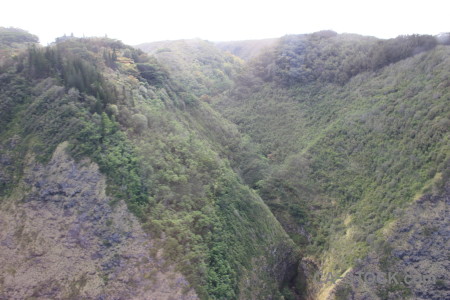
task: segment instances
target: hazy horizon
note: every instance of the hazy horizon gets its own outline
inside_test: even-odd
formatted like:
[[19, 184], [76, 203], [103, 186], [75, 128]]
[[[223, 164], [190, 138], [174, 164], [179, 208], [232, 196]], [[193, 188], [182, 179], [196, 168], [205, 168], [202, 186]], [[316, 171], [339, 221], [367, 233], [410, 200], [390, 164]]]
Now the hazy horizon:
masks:
[[42, 45], [53, 42], [57, 37], [73, 34], [78, 37], [105, 36], [120, 40], [127, 44], [135, 45], [148, 42], [198, 38], [211, 41], [230, 41], [275, 38], [289, 34], [298, 34], [316, 32], [322, 30], [331, 30], [341, 33], [351, 33], [382, 38], [393, 38], [400, 35], [419, 34], [437, 34], [450, 31], [450, 23], [446, 15], [450, 5], [444, 1], [434, 0], [427, 1], [426, 5], [401, 1], [391, 1], [383, 0], [361, 4], [361, 1], [347, 0], [338, 2], [334, 1], [296, 2], [281, 0], [276, 2], [246, 1], [232, 1], [212, 3], [204, 0], [196, 0], [188, 2], [174, 1], [143, 3], [133, 0], [120, 4], [102, 1], [95, 2], [83, 0], [73, 3], [66, 1], [63, 8], [60, 1], [44, 0], [39, 2], [23, 1], [7, 1], [0, 12], [0, 26], [20, 28], [38, 36]]

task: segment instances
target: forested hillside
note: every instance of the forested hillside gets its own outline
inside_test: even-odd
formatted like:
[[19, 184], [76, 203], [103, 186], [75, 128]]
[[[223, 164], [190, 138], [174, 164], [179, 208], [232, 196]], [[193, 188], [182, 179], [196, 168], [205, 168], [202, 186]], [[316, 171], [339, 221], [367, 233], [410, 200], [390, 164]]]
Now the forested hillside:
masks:
[[[396, 258], [390, 249], [394, 247], [390, 238], [401, 218], [408, 218], [404, 210], [424, 195], [445, 193], [445, 185], [448, 181], [449, 149], [448, 139], [450, 91], [448, 85], [449, 50], [445, 34], [438, 37], [423, 35], [403, 36], [387, 40], [348, 34], [339, 35], [330, 30], [307, 35], [290, 35], [269, 43], [265, 41], [218, 43], [219, 48], [244, 57], [247, 61], [234, 78], [234, 87], [212, 98], [213, 107], [238, 126], [241, 132], [249, 137], [253, 150], [260, 154], [251, 163], [234, 160], [245, 182], [259, 193], [302, 252], [305, 262], [310, 261], [323, 272], [333, 272], [337, 277], [364, 266], [363, 259], [369, 254], [388, 261], [393, 265]], [[416, 288], [398, 291], [388, 285], [372, 289], [371, 297], [389, 298], [402, 296], [419, 297], [420, 291]], [[330, 292], [326, 285], [315, 289], [323, 297]], [[429, 272], [442, 279], [445, 272], [441, 269]], [[424, 217], [420, 222], [427, 228], [435, 227]], [[182, 68], [192, 68], [191, 61], [185, 60]], [[174, 63], [160, 58], [162, 63], [168, 66]], [[352, 294], [348, 288], [337, 294]], [[170, 49], [175, 43], [166, 42], [165, 47]], [[440, 256], [438, 264], [443, 264], [444, 256]]]
[[[106, 194], [113, 212], [120, 208], [123, 201], [139, 221], [152, 246], [145, 250], [149, 260], [159, 260], [159, 265], [144, 271], [143, 278], [154, 280], [154, 284], [131, 291], [123, 297], [140, 299], [144, 290], [160, 288], [156, 279], [174, 272], [182, 273], [189, 286], [180, 281], [173, 288], [173, 295], [180, 293], [191, 300], [194, 289], [196, 297], [221, 299], [261, 297], [266, 294], [281, 298], [280, 289], [295, 276], [299, 258], [293, 244], [269, 210], [254, 191], [244, 185], [230, 166], [225, 142], [211, 136], [234, 139], [236, 148], [245, 153], [245, 142], [233, 126], [198, 100], [195, 95], [180, 86], [154, 58], [114, 40], [101, 38], [82, 39], [72, 38], [47, 47], [31, 46], [5, 62], [1, 67], [1, 188], [1, 207], [4, 215], [19, 214], [28, 215], [27, 202], [47, 208], [54, 201], [66, 202], [63, 213], [81, 215], [65, 227], [82, 226], [87, 234], [98, 237], [100, 245], [82, 240], [74, 246], [89, 250], [95, 246], [102, 250], [83, 260], [99, 269], [92, 273], [86, 269], [62, 278], [58, 284], [49, 281], [31, 282], [35, 288], [19, 284], [13, 279], [27, 276], [18, 266], [24, 262], [6, 263], [7, 257], [2, 257], [1, 297], [90, 297], [111, 296], [107, 286], [115, 287], [120, 268], [130, 257], [108, 249], [127, 249], [128, 236], [113, 231], [114, 221], [97, 210], [91, 210], [92, 218], [81, 218], [85, 203], [95, 201], [92, 196], [103, 192], [94, 187], [82, 186], [83, 175], [74, 170], [63, 176], [77, 176], [81, 191], [69, 192], [72, 177], [55, 178], [45, 174], [60, 170], [65, 174], [66, 160], [54, 149], [68, 142], [63, 148], [76, 163], [72, 168], [84, 168], [87, 159], [98, 165], [100, 172], [106, 176]], [[2, 223], [5, 228], [19, 228], [11, 238], [11, 247], [18, 253], [26, 247], [33, 249], [50, 229], [54, 220], [36, 232], [26, 226], [27, 218]], [[58, 259], [52, 262], [30, 264], [31, 270], [58, 264]], [[207, 117], [207, 127], [195, 118], [200, 115]], [[61, 227], [61, 234], [71, 236], [71, 230]], [[43, 258], [51, 250], [40, 245]], [[94, 288], [89, 284], [99, 278], [103, 280]], [[29, 186], [36, 176], [46, 178]], [[114, 255], [102, 264], [100, 258], [108, 255]], [[4, 229], [2, 240], [8, 239], [8, 230]], [[51, 275], [47, 274], [39, 280], [51, 280]]]
[[[450, 51], [447, 36], [411, 35], [387, 40], [328, 31], [265, 40], [215, 43], [199, 40], [164, 41], [131, 47], [113, 39], [65, 37], [46, 47], [38, 46], [36, 37], [22, 30], [0, 28], [0, 271], [0, 299], [394, 299], [445, 299], [449, 297], [448, 222], [450, 155]], [[359, 272], [396, 272], [404, 276], [412, 271], [435, 278], [431, 281], [406, 285], [401, 282], [356, 283], [352, 278]], [[333, 278], [319, 282], [329, 272]]]
[[233, 83], [232, 79], [242, 66], [242, 60], [235, 56], [224, 52], [219, 49], [211, 42], [196, 39], [194, 40], [186, 40], [159, 42], [150, 43], [139, 45], [136, 47], [155, 56], [156, 59], [169, 70], [170, 75], [178, 84], [203, 101], [209, 101], [211, 97], [230, 89]]
[[[340, 275], [358, 265], [365, 256], [372, 252], [390, 254], [387, 240], [396, 220], [403, 215], [403, 210], [425, 194], [442, 192], [448, 179], [449, 167], [450, 90], [449, 85], [450, 47], [439, 45], [433, 36], [404, 36], [389, 40], [380, 40], [353, 35], [337, 35], [332, 32], [321, 32], [310, 35], [288, 36], [281, 39], [278, 45], [250, 61], [231, 91], [218, 97], [214, 104], [215, 108], [232, 121], [257, 144], [270, 163], [269, 169], [260, 169], [265, 175], [263, 180], [247, 182], [257, 190], [290, 235], [306, 255], [311, 257], [323, 271]], [[390, 287], [379, 287], [379, 291], [371, 296], [395, 297], [382, 289]], [[407, 292], [412, 298], [419, 297], [419, 289]], [[443, 280], [446, 271], [441, 270], [434, 274]], [[436, 264], [442, 264], [446, 257], [440, 257]]]
[[252, 40], [237, 41], [221, 42], [215, 42], [216, 46], [223, 51], [228, 52], [247, 61], [248, 60], [253, 58], [259, 55], [263, 51], [272, 47], [279, 42], [279, 38], [270, 38], [272, 39]]

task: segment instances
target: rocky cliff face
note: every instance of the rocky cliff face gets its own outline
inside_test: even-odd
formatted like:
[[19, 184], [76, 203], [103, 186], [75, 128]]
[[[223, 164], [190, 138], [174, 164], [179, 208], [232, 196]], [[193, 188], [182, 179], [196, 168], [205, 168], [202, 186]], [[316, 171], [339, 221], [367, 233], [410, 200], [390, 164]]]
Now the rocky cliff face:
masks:
[[450, 299], [450, 283], [447, 275], [450, 271], [450, 265], [448, 253], [450, 246], [450, 225], [449, 218], [450, 196], [450, 183], [448, 183], [441, 193], [424, 195], [403, 212], [403, 216], [399, 218], [385, 243], [373, 251], [353, 269], [345, 274], [342, 280], [337, 279], [337, 284], [326, 299], [360, 299], [364, 300], [379, 299]]
[[124, 202], [112, 203], [110, 198], [105, 195], [105, 178], [99, 171], [97, 165], [87, 160], [76, 162], [65, 153], [65, 144], [60, 144], [49, 163], [43, 165], [37, 162], [31, 157], [27, 157], [23, 176], [20, 184], [0, 206], [0, 299], [180, 299], [198, 299], [185, 279], [161, 258], [161, 251], [151, 254], [151, 250], [155, 248], [150, 237], [143, 231], [135, 217], [128, 211]]

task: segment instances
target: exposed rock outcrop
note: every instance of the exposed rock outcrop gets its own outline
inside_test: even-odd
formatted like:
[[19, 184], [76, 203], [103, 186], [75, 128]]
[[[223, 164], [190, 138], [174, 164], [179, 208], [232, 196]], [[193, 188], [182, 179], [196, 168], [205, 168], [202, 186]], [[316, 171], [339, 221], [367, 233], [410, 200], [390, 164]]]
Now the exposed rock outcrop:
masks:
[[450, 246], [450, 214], [449, 210], [450, 204], [450, 183], [447, 184], [443, 192], [436, 195], [426, 194], [411, 205], [397, 222], [397, 226], [382, 247], [382, 250], [372, 251], [363, 261], [344, 276], [343, 280], [339, 281], [331, 295], [328, 299], [398, 299], [450, 299], [450, 283], [448, 275], [450, 271], [450, 264], [448, 250]]
[[156, 255], [150, 255], [151, 250], [156, 253], [151, 237], [144, 232], [137, 220], [127, 209], [124, 201], [113, 204], [105, 194], [106, 185], [104, 176], [99, 172], [97, 165], [87, 160], [76, 162], [65, 153], [65, 144], [58, 147], [49, 163], [43, 166], [29, 157], [25, 167], [22, 182], [0, 206], [0, 299], [24, 299], [28, 298], [55, 299], [197, 299], [195, 292], [191, 289], [185, 278], [161, 258], [161, 251]]

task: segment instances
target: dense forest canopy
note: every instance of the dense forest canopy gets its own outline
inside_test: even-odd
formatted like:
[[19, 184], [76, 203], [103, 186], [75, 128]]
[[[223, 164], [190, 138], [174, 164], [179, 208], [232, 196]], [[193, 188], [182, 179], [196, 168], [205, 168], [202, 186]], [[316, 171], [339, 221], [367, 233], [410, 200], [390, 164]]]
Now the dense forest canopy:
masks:
[[[30, 190], [39, 190], [40, 183], [25, 189], [29, 176], [51, 164], [55, 151], [62, 145], [67, 145], [67, 153], [77, 163], [94, 162], [106, 179], [106, 192], [113, 210], [122, 200], [137, 219], [152, 245], [148, 256], [162, 261], [160, 269], [174, 269], [182, 274], [200, 299], [288, 299], [319, 298], [326, 294], [339, 299], [371, 297], [375, 299], [446, 297], [444, 254], [432, 256], [439, 266], [429, 271], [441, 281], [422, 290], [416, 286], [379, 285], [365, 289], [340, 283], [320, 285], [313, 281], [313, 271], [331, 272], [342, 277], [360, 269], [394, 271], [395, 266], [405, 272], [404, 257], [414, 257], [414, 251], [400, 243], [419, 241], [417, 247], [431, 244], [435, 252], [444, 253], [445, 243], [436, 243], [449, 229], [424, 213], [416, 220], [407, 217], [430, 198], [436, 206], [448, 197], [450, 104], [450, 49], [447, 35], [408, 35], [386, 40], [327, 31], [256, 41], [214, 43], [197, 39], [151, 43], [132, 47], [114, 39], [65, 37], [46, 47], [39, 46], [37, 37], [19, 29], [0, 27], [0, 212], [7, 211], [9, 203], [20, 204]], [[79, 296], [88, 290], [83, 276], [74, 283], [61, 284], [57, 289], [62, 297]], [[102, 266], [98, 272], [104, 289], [116, 279], [109, 269]], [[424, 230], [398, 229], [399, 223], [413, 227], [420, 223]], [[111, 248], [119, 239], [105, 239], [100, 247]], [[15, 289], [3, 290], [3, 279], [0, 283], [0, 298]], [[420, 252], [423, 260], [429, 259], [428, 250]], [[31, 159], [40, 164], [29, 170]], [[116, 255], [114, 264], [123, 259]]]
[[[58, 145], [68, 140], [70, 155], [78, 160], [89, 158], [98, 164], [101, 172], [107, 176], [108, 194], [116, 201], [125, 200], [129, 210], [138, 217], [147, 233], [152, 236], [156, 247], [153, 252], [163, 251], [166, 261], [176, 264], [177, 270], [183, 273], [201, 298], [233, 298], [237, 295], [270, 293], [280, 295], [279, 286], [284, 284], [284, 267], [278, 267], [280, 259], [291, 262], [295, 266], [298, 256], [294, 250], [294, 245], [257, 194], [243, 184], [231, 168], [226, 147], [229, 141], [238, 149], [243, 149], [240, 155], [250, 152], [233, 125], [226, 121], [184, 87], [171, 79], [166, 69], [155, 58], [115, 40], [104, 38], [69, 38], [47, 47], [31, 45], [16, 57], [6, 60], [1, 67], [1, 125], [0, 134], [3, 142], [16, 137], [21, 141], [20, 146], [11, 150], [2, 147], [2, 154], [17, 158], [26, 153], [33, 153], [41, 163], [47, 163]], [[1, 195], [6, 198], [14, 194], [23, 174], [24, 166], [22, 162], [4, 169]], [[244, 278], [258, 275], [267, 285], [249, 288]], [[262, 271], [255, 264], [258, 257], [266, 260], [269, 267]], [[270, 249], [281, 248], [280, 257], [272, 255]], [[196, 120], [197, 115], [209, 120]]]
[[[228, 93], [218, 96], [213, 106], [236, 125], [258, 145], [270, 165], [254, 164], [251, 172], [244, 173], [245, 181], [258, 191], [285, 229], [307, 255], [317, 258], [325, 270], [341, 273], [358, 267], [358, 261], [371, 252], [384, 253], [388, 237], [385, 233], [401, 214], [402, 210], [425, 193], [439, 193], [444, 191], [449, 174], [449, 160], [450, 96], [448, 87], [450, 50], [441, 39], [426, 35], [402, 36], [387, 40], [325, 31], [307, 35], [292, 35], [281, 38], [276, 46], [265, 50], [249, 61], [244, 71], [238, 75], [235, 86]], [[378, 295], [390, 294], [380, 287]]]

